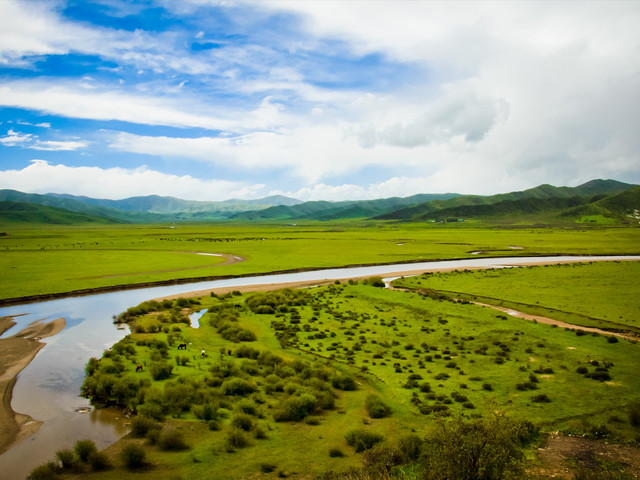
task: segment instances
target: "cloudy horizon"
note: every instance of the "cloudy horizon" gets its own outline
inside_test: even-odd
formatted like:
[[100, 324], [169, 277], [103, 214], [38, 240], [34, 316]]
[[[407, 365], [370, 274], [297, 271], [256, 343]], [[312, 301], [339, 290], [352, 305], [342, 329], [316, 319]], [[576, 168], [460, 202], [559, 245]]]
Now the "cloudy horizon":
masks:
[[0, 187], [32, 193], [65, 193], [115, 199], [154, 194], [197, 200], [251, 199], [280, 194], [304, 200], [356, 200], [430, 193], [496, 194], [546, 184], [575, 186], [599, 177], [640, 184], [640, 30], [640, 2], [576, 2], [265, 1], [171, 0], [21, 1], [0, 1]]

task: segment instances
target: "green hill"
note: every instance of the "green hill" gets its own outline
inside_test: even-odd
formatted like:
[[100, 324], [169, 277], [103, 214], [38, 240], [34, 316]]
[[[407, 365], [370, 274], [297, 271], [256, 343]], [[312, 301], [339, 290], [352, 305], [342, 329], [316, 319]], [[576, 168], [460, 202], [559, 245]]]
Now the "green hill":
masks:
[[0, 201], [0, 222], [5, 224], [8, 223], [40, 223], [65, 225], [89, 223], [100, 224], [107, 224], [122, 223], [115, 219], [107, 217], [74, 212], [60, 208], [24, 202]]
[[579, 218], [584, 221], [595, 222], [601, 217], [618, 220], [627, 223], [637, 223], [640, 219], [640, 186], [637, 186], [620, 193], [599, 198], [597, 197], [590, 203], [572, 208], [562, 212], [562, 216]]
[[593, 180], [577, 187], [557, 187], [546, 184], [527, 190], [489, 196], [460, 196], [446, 200], [429, 202], [377, 216], [376, 219], [393, 220], [420, 221], [431, 219], [443, 219], [449, 217], [482, 217], [538, 213], [543, 212], [555, 212], [554, 216], [559, 215], [562, 210], [573, 208], [589, 203], [595, 195], [600, 197], [615, 194], [630, 189], [633, 185], [611, 180]]
[[326, 201], [311, 201], [292, 206], [277, 206], [258, 211], [241, 213], [233, 216], [233, 219], [244, 220], [334, 220], [348, 218], [365, 218], [374, 217], [404, 207], [426, 202], [453, 198], [459, 194], [451, 193], [444, 194], [420, 194], [408, 197], [394, 197], [383, 199], [355, 201], [330, 202]]
[[283, 196], [273, 196], [251, 200], [242, 200], [232, 199], [218, 202], [212, 201], [201, 201], [185, 200], [173, 197], [155, 195], [131, 197], [119, 200], [101, 199], [63, 194], [47, 194], [47, 196], [63, 199], [80, 201], [86, 204], [133, 212], [139, 212], [161, 214], [180, 214], [210, 212], [226, 212], [235, 213], [245, 211], [261, 209], [276, 205], [294, 205], [301, 202], [298, 200]]

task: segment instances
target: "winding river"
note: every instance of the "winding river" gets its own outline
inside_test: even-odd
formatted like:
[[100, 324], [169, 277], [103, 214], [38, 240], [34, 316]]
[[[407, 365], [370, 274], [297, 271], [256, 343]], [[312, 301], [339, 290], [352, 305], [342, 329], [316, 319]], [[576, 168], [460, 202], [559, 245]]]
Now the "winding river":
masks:
[[79, 439], [91, 438], [100, 449], [107, 447], [127, 432], [126, 419], [121, 418], [120, 412], [113, 410], [90, 411], [88, 401], [78, 396], [84, 376], [84, 366], [90, 357], [98, 356], [126, 334], [128, 330], [119, 330], [112, 322], [112, 316], [149, 299], [208, 289], [294, 282], [320, 281], [330, 279], [343, 279], [376, 275], [391, 277], [406, 272], [426, 271], [443, 269], [496, 268], [538, 263], [551, 263], [608, 260], [640, 260], [640, 256], [593, 256], [585, 257], [540, 257], [475, 258], [471, 259], [334, 269], [274, 275], [267, 275], [128, 290], [18, 305], [0, 308], [0, 317], [15, 316], [16, 325], [4, 333], [2, 337], [12, 336], [35, 320], [65, 318], [66, 326], [58, 335], [46, 339], [47, 345], [19, 375], [13, 394], [12, 406], [14, 411], [26, 414], [45, 423], [36, 434], [24, 440], [0, 456], [0, 471], [3, 478], [22, 479], [36, 466], [53, 458], [58, 449], [70, 447]]

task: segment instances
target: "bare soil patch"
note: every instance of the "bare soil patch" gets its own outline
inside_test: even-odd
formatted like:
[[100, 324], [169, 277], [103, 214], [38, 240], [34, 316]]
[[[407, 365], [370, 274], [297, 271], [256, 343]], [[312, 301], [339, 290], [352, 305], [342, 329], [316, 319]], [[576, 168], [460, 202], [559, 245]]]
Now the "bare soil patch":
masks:
[[545, 477], [564, 479], [572, 479], [577, 470], [581, 469], [598, 470], [606, 468], [610, 471], [624, 472], [637, 478], [640, 471], [640, 448], [628, 445], [610, 444], [600, 440], [554, 434], [550, 434], [545, 443], [538, 451], [538, 456], [541, 465], [531, 470], [531, 473]]

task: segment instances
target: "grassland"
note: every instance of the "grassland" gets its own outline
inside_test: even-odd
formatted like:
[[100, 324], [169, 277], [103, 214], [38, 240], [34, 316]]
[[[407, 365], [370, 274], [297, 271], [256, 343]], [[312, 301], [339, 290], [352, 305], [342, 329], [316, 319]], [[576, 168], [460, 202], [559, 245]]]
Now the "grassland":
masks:
[[550, 265], [497, 270], [471, 270], [442, 273], [426, 273], [417, 277], [395, 280], [394, 285], [405, 288], [437, 290], [450, 296], [507, 307], [536, 315], [546, 316], [572, 324], [621, 332], [629, 332], [640, 335], [640, 297], [629, 295], [628, 284], [636, 282], [640, 277], [640, 262], [595, 262], [591, 264]]
[[[185, 299], [143, 305], [120, 316], [132, 325], [133, 333], [86, 367], [89, 374], [83, 388], [96, 402], [115, 403], [135, 409], [143, 417], [164, 422], [159, 430], [128, 436], [105, 451], [112, 466], [103, 472], [82, 472], [83, 478], [112, 479], [128, 475], [119, 454], [127, 444], [142, 445], [149, 463], [135, 471], [136, 478], [198, 479], [203, 478], [314, 478], [326, 471], [341, 471], [361, 464], [366, 454], [347, 444], [346, 433], [357, 428], [383, 436], [382, 446], [402, 452], [401, 442], [416, 435], [428, 440], [438, 419], [487, 416], [498, 409], [514, 419], [531, 421], [545, 431], [556, 431], [630, 443], [637, 442], [640, 436], [632, 405], [640, 399], [639, 348], [636, 342], [576, 332], [506, 316], [487, 308], [412, 291], [393, 291], [374, 287], [375, 282], [351, 282], [302, 290], [203, 297], [192, 303]], [[530, 281], [530, 288], [523, 288], [519, 300], [533, 305], [540, 298], [535, 285], [552, 282], [557, 290], [582, 289], [583, 280], [603, 277], [602, 264], [590, 264], [578, 267], [538, 268], [487, 272], [505, 277], [510, 286]], [[579, 306], [590, 311], [601, 311], [614, 300], [621, 303], [634, 297], [637, 271], [625, 264], [611, 263], [611, 271], [619, 276], [618, 297], [585, 295], [580, 302], [568, 303], [564, 308]], [[389, 408], [388, 415], [372, 415], [365, 404], [372, 393]], [[160, 439], [171, 431], [187, 444], [174, 450], [163, 447]], [[207, 308], [198, 329], [189, 327], [186, 313]], [[232, 440], [238, 433], [246, 439], [245, 446]], [[160, 366], [170, 367], [165, 379], [161, 373]], [[511, 277], [520, 273], [525, 280]], [[143, 372], [134, 372], [142, 364]]]
[[[66, 227], [54, 226], [32, 227], [4, 225], [0, 231], [0, 264], [3, 274], [0, 280], [0, 299], [69, 292], [74, 290], [190, 278], [265, 273], [284, 270], [320, 268], [360, 264], [369, 264], [472, 257], [473, 251], [483, 251], [487, 256], [577, 254], [640, 254], [640, 229], [636, 228], [523, 228], [493, 229], [467, 224], [409, 224], [351, 221], [306, 223], [296, 225], [266, 224], [242, 225], [238, 224]], [[228, 265], [216, 265], [216, 257], [196, 255], [192, 252], [233, 254], [244, 258], [244, 262]]]

